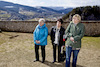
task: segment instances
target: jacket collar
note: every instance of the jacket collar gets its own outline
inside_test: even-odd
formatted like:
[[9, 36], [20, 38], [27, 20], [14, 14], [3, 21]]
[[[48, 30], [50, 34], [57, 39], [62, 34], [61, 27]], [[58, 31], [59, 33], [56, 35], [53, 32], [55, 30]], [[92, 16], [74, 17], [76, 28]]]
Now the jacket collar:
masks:
[[38, 23], [38, 28], [40, 29], [41, 28], [45, 28], [46, 26], [46, 24], [45, 24], [42, 26], [41, 27]]
[[[59, 31], [60, 33], [63, 27], [61, 26]], [[57, 26], [55, 26], [55, 31], [57, 28]]]
[[[80, 24], [80, 22], [76, 24], [76, 26]], [[72, 21], [69, 23], [74, 24]]]

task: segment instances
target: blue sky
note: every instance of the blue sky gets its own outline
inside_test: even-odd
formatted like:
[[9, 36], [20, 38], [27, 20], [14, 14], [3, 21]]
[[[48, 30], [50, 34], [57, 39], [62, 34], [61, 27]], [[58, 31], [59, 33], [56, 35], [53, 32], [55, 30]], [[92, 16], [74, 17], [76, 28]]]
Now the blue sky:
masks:
[[36, 6], [56, 6], [61, 7], [59, 6], [63, 7], [62, 6], [66, 8], [67, 7], [74, 7], [87, 6], [99, 5], [100, 7], [100, 0], [3, 0], [1, 1], [6, 1], [20, 4], [24, 5], [33, 6], [33, 7]]

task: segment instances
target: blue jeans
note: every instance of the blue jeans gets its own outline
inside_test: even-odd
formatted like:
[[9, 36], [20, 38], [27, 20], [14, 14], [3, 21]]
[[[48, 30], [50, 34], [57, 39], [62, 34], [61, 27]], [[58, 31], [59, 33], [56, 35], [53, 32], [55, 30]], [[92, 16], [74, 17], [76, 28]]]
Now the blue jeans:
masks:
[[76, 67], [77, 58], [79, 51], [80, 50], [72, 50], [72, 47], [66, 47], [66, 67], [70, 67], [70, 64], [71, 52], [73, 52], [73, 58], [72, 67]]

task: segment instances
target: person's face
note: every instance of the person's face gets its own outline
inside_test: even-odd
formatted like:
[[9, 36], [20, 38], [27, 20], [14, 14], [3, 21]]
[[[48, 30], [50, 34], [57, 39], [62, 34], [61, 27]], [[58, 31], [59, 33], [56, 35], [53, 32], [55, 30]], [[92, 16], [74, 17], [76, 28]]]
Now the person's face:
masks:
[[42, 22], [41, 20], [39, 23], [40, 26], [43, 26], [44, 24], [43, 20]]
[[79, 19], [76, 17], [74, 17], [72, 21], [75, 23], [79, 23]]
[[57, 21], [57, 27], [61, 27], [61, 22]]

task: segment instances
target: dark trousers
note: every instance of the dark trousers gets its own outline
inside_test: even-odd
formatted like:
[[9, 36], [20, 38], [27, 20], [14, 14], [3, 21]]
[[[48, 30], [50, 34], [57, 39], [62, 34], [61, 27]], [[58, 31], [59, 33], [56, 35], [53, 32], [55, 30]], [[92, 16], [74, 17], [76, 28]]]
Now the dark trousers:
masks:
[[60, 53], [61, 49], [61, 46], [56, 44], [53, 44], [53, 58], [55, 62], [56, 60], [56, 46], [58, 46], [58, 62], [60, 62], [61, 58], [61, 51]]
[[[39, 45], [35, 45], [35, 54], [36, 60], [39, 60], [39, 50], [38, 52], [39, 48]], [[45, 61], [45, 46], [41, 46], [41, 51], [42, 57], [42, 61]]]

